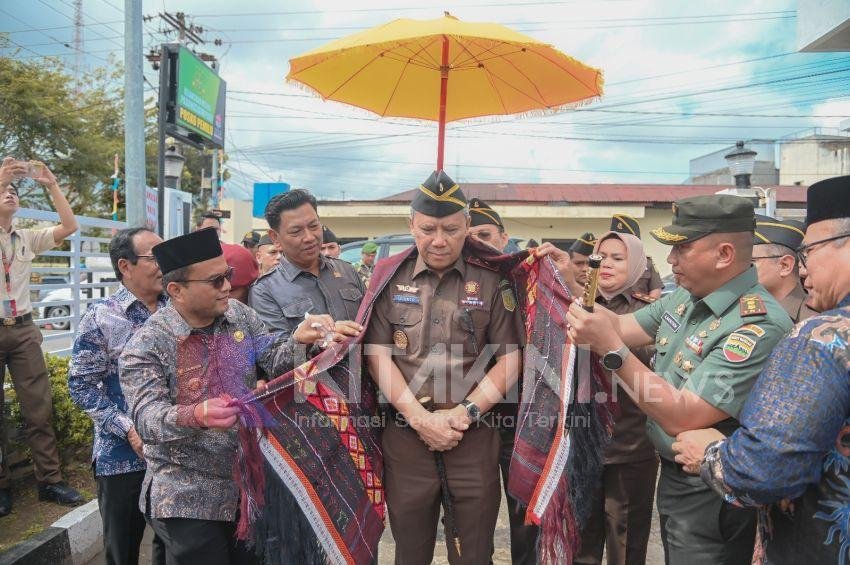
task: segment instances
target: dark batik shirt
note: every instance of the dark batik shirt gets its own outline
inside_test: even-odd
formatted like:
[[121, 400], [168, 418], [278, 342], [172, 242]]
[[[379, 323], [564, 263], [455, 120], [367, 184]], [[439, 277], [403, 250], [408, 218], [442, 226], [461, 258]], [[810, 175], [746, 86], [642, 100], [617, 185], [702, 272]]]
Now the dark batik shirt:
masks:
[[256, 385], [258, 366], [270, 374], [280, 374], [292, 369], [294, 344], [279, 333], [270, 333], [253, 309], [231, 298], [228, 310], [209, 327], [199, 330], [190, 327], [173, 306], [167, 306], [153, 315], [128, 343], [119, 361], [121, 383], [135, 428], [145, 443], [145, 458], [148, 465], [139, 508], [145, 509], [145, 496], [149, 493], [151, 514], [155, 518], [187, 518], [233, 522], [238, 500], [238, 489], [233, 480], [233, 466], [237, 445], [236, 428], [225, 431], [203, 429], [194, 416], [194, 407], [205, 400], [225, 395], [240, 398]]
[[[763, 545], [762, 562], [776, 564], [850, 564], [850, 299], [848, 295], [837, 308], [799, 323], [787, 338], [779, 344], [756, 383], [741, 415], [741, 428], [727, 439], [708, 446], [702, 470], [703, 479], [728, 501], [741, 505], [762, 507], [761, 521]], [[775, 502], [790, 500], [790, 506], [784, 510]]]
[[[94, 421], [94, 438], [92, 455], [96, 476], [113, 475], [145, 470], [145, 462], [135, 454], [126, 438], [133, 424], [127, 413], [127, 405], [119, 381], [118, 359], [128, 341], [151, 315], [145, 304], [139, 300], [122, 284], [113, 295], [92, 305], [81, 318], [76, 338], [74, 342], [68, 381], [70, 394], [75, 404], [85, 411]], [[167, 303], [167, 297], [164, 293], [158, 300], [158, 308], [163, 308]]]

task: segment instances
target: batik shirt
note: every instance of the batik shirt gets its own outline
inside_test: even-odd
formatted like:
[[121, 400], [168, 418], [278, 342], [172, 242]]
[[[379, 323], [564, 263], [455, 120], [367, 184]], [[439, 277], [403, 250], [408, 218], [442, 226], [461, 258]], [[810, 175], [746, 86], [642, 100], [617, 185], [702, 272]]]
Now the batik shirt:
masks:
[[256, 371], [258, 366], [270, 374], [279, 375], [293, 368], [294, 343], [279, 333], [269, 333], [254, 310], [235, 300], [230, 300], [228, 310], [207, 328], [192, 329], [173, 306], [168, 306], [154, 314], [129, 342], [119, 361], [121, 383], [135, 427], [145, 444], [145, 457], [148, 465], [139, 506], [144, 512], [148, 496], [151, 515], [155, 518], [187, 518], [233, 522], [238, 500], [238, 489], [233, 480], [233, 465], [237, 447], [236, 429], [221, 431], [206, 429], [194, 418], [194, 407], [205, 400], [218, 397], [243, 398], [256, 384]]
[[[70, 364], [68, 386], [73, 401], [91, 417], [95, 426], [92, 458], [97, 476], [114, 475], [144, 470], [145, 463], [133, 450], [127, 440], [127, 434], [133, 424], [127, 413], [127, 405], [119, 381], [118, 358], [129, 340], [151, 315], [145, 304], [139, 300], [122, 284], [113, 295], [92, 305], [81, 318]], [[158, 299], [158, 309], [167, 304], [167, 296], [163, 294]]]
[[[797, 325], [789, 336], [779, 344], [756, 383], [742, 413], [740, 429], [727, 439], [709, 446], [702, 469], [703, 479], [729, 502], [747, 506], [761, 506], [762, 561], [774, 564], [799, 564], [803, 563], [838, 564], [850, 563], [850, 299], [849, 295], [834, 309], [811, 318]], [[783, 500], [791, 501], [790, 505], [772, 504]]]

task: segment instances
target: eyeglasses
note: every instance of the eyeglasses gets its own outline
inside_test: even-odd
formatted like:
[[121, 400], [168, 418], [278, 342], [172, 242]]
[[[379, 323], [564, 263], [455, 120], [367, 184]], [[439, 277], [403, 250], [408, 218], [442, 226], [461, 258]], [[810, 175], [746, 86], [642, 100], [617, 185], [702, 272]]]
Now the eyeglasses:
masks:
[[184, 283], [195, 282], [200, 282], [210, 284], [215, 289], [221, 289], [223, 286], [225, 281], [231, 281], [234, 273], [234, 268], [229, 266], [228, 267], [225, 272], [209, 279], [190, 279], [176, 280], [172, 282], [180, 282]]
[[152, 263], [157, 263], [156, 257], [154, 255], [150, 254], [148, 255], [136, 255], [137, 259], [143, 259], [148, 261]]
[[770, 256], [752, 257], [752, 261], [755, 261], [765, 259], [781, 258], [787, 256], [785, 255], [773, 255], [775, 256]]
[[849, 237], [850, 237], [850, 233], [843, 234], [820, 240], [801, 246], [796, 251], [796, 255], [803, 267], [807, 267], [808, 256], [812, 249], [817, 246], [826, 243]]

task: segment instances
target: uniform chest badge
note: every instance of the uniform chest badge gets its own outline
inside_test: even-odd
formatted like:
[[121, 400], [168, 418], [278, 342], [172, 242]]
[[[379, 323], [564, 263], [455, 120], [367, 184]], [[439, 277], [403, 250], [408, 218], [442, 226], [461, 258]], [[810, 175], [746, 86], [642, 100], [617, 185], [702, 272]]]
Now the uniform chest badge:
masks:
[[682, 303], [677, 306], [676, 310], [676, 314], [680, 316], [682, 316], [685, 312], [687, 308], [687, 304], [686, 303]]
[[464, 285], [464, 292], [468, 295], [473, 296], [477, 296], [480, 291], [480, 283], [477, 281], [467, 281]]
[[334, 278], [341, 278], [342, 276], [342, 274], [338, 271], [333, 271], [333, 274]]
[[680, 351], [676, 353], [674, 357], [673, 362], [676, 366], [680, 366], [682, 362], [683, 357], [683, 353]]
[[418, 293], [420, 289], [418, 287], [407, 285], [396, 285], [398, 291], [401, 292], [414, 294]]
[[400, 349], [406, 350], [409, 344], [409, 339], [405, 332], [401, 330], [396, 330], [393, 334], [393, 339], [394, 345]]
[[240, 330], [236, 330], [233, 334], [233, 336], [234, 340], [238, 343], [243, 341], [245, 337], [244, 331]]
[[709, 330], [714, 331], [718, 329], [721, 325], [721, 323], [720, 319], [716, 319], [711, 322], [709, 326]]
[[682, 368], [685, 372], [690, 373], [695, 367], [695, 365], [689, 360], [687, 360], [682, 363]]
[[691, 335], [686, 339], [686, 343], [687, 347], [694, 351], [698, 355], [702, 355], [703, 345], [703, 341], [699, 337], [695, 335]]
[[705, 330], [703, 330], [699, 332], [698, 337], [703, 338], [703, 339], [708, 337], [708, 332]]
[[667, 336], [663, 337], [658, 340], [658, 344], [661, 346], [666, 346], [669, 342], [669, 340]]

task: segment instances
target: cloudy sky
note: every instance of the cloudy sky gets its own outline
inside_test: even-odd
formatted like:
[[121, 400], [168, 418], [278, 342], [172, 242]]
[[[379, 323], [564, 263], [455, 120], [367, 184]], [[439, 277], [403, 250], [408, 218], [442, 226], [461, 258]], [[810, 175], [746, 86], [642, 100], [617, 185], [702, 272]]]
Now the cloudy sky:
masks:
[[[850, 115], [850, 53], [797, 54], [795, 0], [684, 2], [680, 0], [574, 0], [539, 2], [524, 0], [459, 0], [435, 9], [422, 0], [289, 0], [281, 3], [258, 0], [144, 0], [144, 14], [184, 11], [210, 44], [198, 48], [221, 58], [221, 74], [228, 86], [226, 147], [232, 178], [226, 191], [232, 196], [249, 197], [253, 183], [281, 180], [313, 190], [324, 198], [367, 199], [408, 189], [425, 179], [434, 167], [437, 124], [374, 117], [366, 112], [316, 98], [285, 82], [289, 59], [332, 40], [400, 17], [424, 19], [439, 17], [444, 9], [463, 20], [497, 22], [535, 37], [604, 72], [606, 84], [603, 98], [580, 111], [535, 118], [496, 118], [448, 125], [445, 170], [460, 182], [681, 183], [688, 177], [688, 160], [733, 144], [738, 139], [777, 139], [811, 127], [835, 128]], [[73, 0], [35, 0], [25, 3], [0, 0], [0, 31], [12, 32], [6, 55], [19, 48], [17, 56], [59, 55], [72, 62], [71, 50], [73, 7]], [[123, 0], [83, 0], [85, 66], [106, 66], [110, 57], [123, 57]], [[156, 17], [145, 23], [145, 50], [168, 39], [162, 22]], [[145, 66], [152, 96], [158, 73]]]

